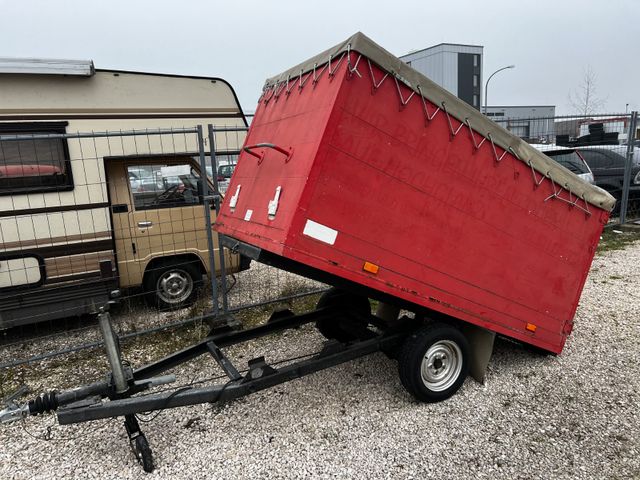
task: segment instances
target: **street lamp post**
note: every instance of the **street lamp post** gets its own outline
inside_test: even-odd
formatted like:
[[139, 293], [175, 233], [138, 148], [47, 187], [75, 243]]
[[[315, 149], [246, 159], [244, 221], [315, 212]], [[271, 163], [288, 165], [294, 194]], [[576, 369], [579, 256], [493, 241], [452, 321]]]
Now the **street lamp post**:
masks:
[[503, 67], [493, 72], [488, 78], [485, 84], [485, 96], [484, 113], [486, 116], [487, 112], [487, 106], [488, 90], [488, 86], [489, 82], [493, 76], [502, 71], [507, 69], [511, 69], [515, 68], [515, 65], [508, 65], [510, 66]]

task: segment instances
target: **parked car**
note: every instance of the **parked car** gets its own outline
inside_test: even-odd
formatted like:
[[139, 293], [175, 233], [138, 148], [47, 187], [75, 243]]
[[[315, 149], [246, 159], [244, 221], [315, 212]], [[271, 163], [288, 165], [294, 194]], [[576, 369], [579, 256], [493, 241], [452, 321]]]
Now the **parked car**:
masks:
[[132, 192], [146, 192], [150, 191], [152, 192], [162, 188], [162, 178], [160, 177], [154, 172], [145, 166], [136, 166], [136, 169], [128, 168], [128, 174], [130, 185]]
[[[599, 147], [578, 147], [578, 151], [586, 161], [591, 168], [595, 178], [595, 184], [611, 193], [618, 200], [614, 210], [614, 214], [619, 211], [622, 194], [626, 158], [616, 150], [609, 148]], [[631, 170], [631, 179], [629, 195], [629, 200], [638, 203], [640, 200], [640, 165], [634, 163]], [[617, 148], [623, 148], [626, 154], [626, 146]]]
[[218, 182], [220, 190], [224, 192], [227, 190], [229, 183], [235, 169], [236, 165], [235, 163], [231, 164], [219, 165], [218, 168]]
[[[608, 150], [613, 152], [625, 158], [626, 158], [627, 154], [628, 147], [625, 143], [620, 145], [612, 145], [590, 146], [584, 146], [577, 149], [580, 150], [583, 148], [592, 149], [604, 150]], [[640, 145], [636, 144], [633, 148], [633, 165], [640, 165]]]
[[554, 144], [532, 144], [532, 146], [551, 158], [561, 165], [575, 174], [587, 183], [594, 184], [594, 175], [584, 158], [574, 149], [570, 148], [560, 147]]
[[[227, 165], [223, 165], [218, 168], [218, 172], [216, 176], [219, 191], [223, 194], [226, 193], [230, 180], [230, 176], [225, 176], [219, 173], [221, 167], [227, 167]], [[208, 164], [206, 168], [207, 172], [207, 176], [213, 181], [213, 168]], [[235, 165], [232, 166], [235, 167]]]

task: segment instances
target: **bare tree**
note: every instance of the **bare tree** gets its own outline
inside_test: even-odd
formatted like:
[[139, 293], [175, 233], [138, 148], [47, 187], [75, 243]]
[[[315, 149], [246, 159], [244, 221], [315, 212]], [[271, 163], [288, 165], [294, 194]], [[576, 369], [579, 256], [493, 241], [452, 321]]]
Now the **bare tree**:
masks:
[[606, 100], [597, 95], [597, 75], [590, 66], [586, 66], [581, 83], [575, 91], [569, 94], [569, 102], [574, 109], [581, 115], [587, 116], [598, 112], [605, 104]]

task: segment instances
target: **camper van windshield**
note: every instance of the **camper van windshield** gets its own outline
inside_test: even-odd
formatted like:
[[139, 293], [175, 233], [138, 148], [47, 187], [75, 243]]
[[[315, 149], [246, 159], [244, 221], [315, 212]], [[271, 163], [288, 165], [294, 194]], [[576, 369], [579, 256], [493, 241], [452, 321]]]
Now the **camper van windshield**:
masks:
[[72, 186], [65, 138], [33, 139], [34, 134], [60, 133], [49, 131], [36, 131], [32, 130], [27, 132], [23, 129], [10, 130], [5, 127], [0, 130], [0, 135], [10, 137], [0, 141], [0, 193], [13, 193], [23, 191], [33, 192], [64, 189]]

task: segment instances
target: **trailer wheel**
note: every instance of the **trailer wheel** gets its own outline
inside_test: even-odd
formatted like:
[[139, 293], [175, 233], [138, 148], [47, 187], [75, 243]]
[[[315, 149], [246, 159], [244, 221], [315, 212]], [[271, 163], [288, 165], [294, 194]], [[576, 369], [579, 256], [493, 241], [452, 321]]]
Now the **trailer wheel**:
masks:
[[145, 436], [141, 434], [135, 438], [135, 452], [139, 462], [140, 462], [143, 467], [143, 470], [148, 473], [153, 472], [154, 468], [153, 458], [151, 449]]
[[456, 328], [443, 323], [434, 323], [421, 328], [407, 338], [401, 350], [399, 358], [399, 375], [404, 388], [418, 400], [424, 402], [436, 402], [444, 400], [452, 396], [462, 385], [468, 373], [468, 365], [469, 347], [465, 336]]
[[200, 270], [194, 262], [173, 262], [169, 261], [154, 268], [145, 278], [144, 287], [147, 294], [148, 303], [153, 306], [162, 309], [174, 309], [184, 307], [190, 305], [194, 301], [199, 286], [202, 282], [202, 275]]
[[[365, 320], [359, 319], [368, 317], [371, 313], [371, 308], [368, 298], [348, 292], [333, 287], [322, 294], [316, 306], [317, 309], [330, 307], [345, 313], [351, 313], [356, 317], [353, 321], [359, 323], [364, 329], [368, 324]], [[328, 339], [334, 339], [340, 342], [346, 343], [357, 339], [353, 334], [344, 330], [341, 326], [341, 322], [337, 319], [324, 319], [316, 321], [316, 327], [323, 336]]]

